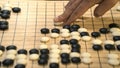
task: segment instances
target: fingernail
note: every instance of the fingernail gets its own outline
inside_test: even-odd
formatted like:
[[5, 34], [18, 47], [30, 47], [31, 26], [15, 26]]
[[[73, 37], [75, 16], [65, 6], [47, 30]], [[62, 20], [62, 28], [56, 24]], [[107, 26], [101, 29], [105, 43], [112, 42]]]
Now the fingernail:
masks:
[[59, 17], [57, 17], [53, 19], [55, 20], [53, 21], [58, 22], [59, 21]]
[[96, 17], [100, 17], [101, 15], [97, 13], [95, 13], [94, 16]]

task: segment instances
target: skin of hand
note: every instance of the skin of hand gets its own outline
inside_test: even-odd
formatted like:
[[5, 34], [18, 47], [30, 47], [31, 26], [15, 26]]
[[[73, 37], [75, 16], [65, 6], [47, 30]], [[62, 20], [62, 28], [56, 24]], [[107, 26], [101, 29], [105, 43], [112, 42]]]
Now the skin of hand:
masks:
[[99, 5], [95, 8], [94, 12], [94, 16], [97, 17], [99, 17], [105, 14], [105, 12], [106, 12], [112, 8], [119, 0], [70, 0], [65, 7], [65, 11], [60, 15], [58, 17], [54, 18], [54, 20], [56, 23], [59, 22], [63, 22], [63, 25], [71, 24], [73, 22], [79, 17], [83, 15], [88, 9], [97, 4]]

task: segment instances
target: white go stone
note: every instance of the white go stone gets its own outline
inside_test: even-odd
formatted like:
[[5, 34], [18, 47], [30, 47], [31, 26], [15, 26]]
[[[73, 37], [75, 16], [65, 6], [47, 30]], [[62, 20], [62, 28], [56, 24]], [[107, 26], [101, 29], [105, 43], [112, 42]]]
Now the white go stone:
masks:
[[12, 8], [12, 4], [7, 3], [2, 6], [4, 7], [8, 7]]
[[115, 66], [120, 64], [120, 61], [117, 59], [109, 59], [108, 62], [110, 65], [114, 65]]
[[61, 49], [70, 49], [70, 45], [67, 44], [63, 44], [59, 47], [61, 47]]
[[60, 55], [55, 53], [51, 53], [50, 55], [49, 53], [50, 58], [60, 58]]
[[81, 61], [86, 64], [88, 64], [92, 63], [92, 62], [91, 58], [82, 58]]
[[55, 58], [50, 58], [49, 61], [51, 63], [59, 63], [59, 59]]
[[120, 11], [120, 6], [117, 6], [116, 10], [119, 11]]
[[80, 57], [80, 53], [75, 52], [71, 52], [70, 55], [70, 57]]
[[81, 40], [81, 37], [76, 35], [77, 36], [72, 36], [71, 39]]
[[91, 39], [91, 37], [89, 36], [84, 36], [80, 38], [84, 41], [90, 41]]
[[60, 51], [62, 52], [60, 53], [70, 53], [72, 51], [69, 49], [65, 49]]
[[15, 54], [13, 55], [17, 54], [17, 51], [15, 50], [9, 50], [8, 49], [7, 54]]
[[27, 55], [23, 54], [18, 54], [16, 57], [16, 59], [27, 59]]
[[118, 59], [120, 57], [116, 54], [108, 54], [108, 58], [111, 59]]
[[102, 43], [103, 42], [99, 39], [94, 39], [92, 42], [92, 44], [96, 44], [101, 45]]
[[105, 39], [104, 44], [110, 44], [114, 45], [114, 41], [112, 40], [106, 40]]
[[67, 29], [61, 29], [61, 33], [69, 33], [69, 30]]
[[79, 28], [78, 31], [78, 32], [82, 33], [80, 32], [87, 32], [87, 29], [85, 28]]
[[91, 57], [91, 54], [87, 52], [83, 52], [81, 55], [81, 57], [87, 58]]
[[112, 35], [115, 36], [120, 36], [120, 31], [116, 31], [112, 32]]
[[120, 41], [115, 41], [115, 45], [120, 45]]
[[115, 31], [119, 32], [120, 30], [119, 28], [110, 28], [110, 32], [115, 32]]
[[80, 35], [79, 32], [75, 31], [73, 31], [72, 33], [71, 31], [71, 36], [77, 36], [75, 35], [79, 36]]
[[50, 44], [50, 49], [58, 49], [60, 47], [56, 44], [52, 44], [51, 46]]
[[45, 44], [41, 44], [39, 47], [39, 49], [47, 49], [49, 47]]
[[19, 59], [15, 62], [18, 64], [22, 64], [26, 65], [27, 63], [27, 59]]
[[68, 32], [64, 33], [61, 33], [61, 37], [66, 38], [70, 37], [70, 33], [66, 33]]
[[51, 48], [50, 53], [54, 53], [59, 54], [60, 53], [60, 49], [52, 49]]
[[29, 54], [29, 59], [34, 61], [39, 59], [39, 55], [37, 54], [31, 54], [30, 56]]
[[6, 57], [6, 59], [13, 59], [14, 60], [16, 56], [13, 54], [7, 54]]
[[64, 23], [62, 22], [55, 22], [54, 25], [56, 26], [60, 26]]
[[5, 7], [1, 9], [3, 10], [7, 10], [11, 11], [11, 8], [9, 7]]
[[3, 51], [1, 49], [0, 51], [0, 56], [4, 55], [3, 54]]
[[50, 34], [51, 38], [58, 38], [59, 36], [59, 34], [57, 33], [52, 33]]
[[48, 37], [41, 37], [40, 41], [45, 43], [46, 42], [47, 42], [51, 39]]

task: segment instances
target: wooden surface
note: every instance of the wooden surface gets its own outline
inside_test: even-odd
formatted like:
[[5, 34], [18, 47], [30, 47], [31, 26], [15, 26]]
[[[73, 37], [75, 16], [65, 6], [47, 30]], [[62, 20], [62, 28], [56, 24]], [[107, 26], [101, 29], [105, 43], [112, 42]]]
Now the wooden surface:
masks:
[[[40, 34], [40, 29], [45, 27], [48, 28], [52, 29], [52, 28], [56, 27], [61, 29], [63, 27], [54, 26], [53, 18], [56, 16], [57, 16], [62, 13], [64, 9], [63, 8], [67, 2], [65, 1], [43, 1], [39, 2], [35, 1], [28, 1], [30, 2], [24, 1], [26, 2], [9, 1], [10, 4], [13, 4], [13, 6], [18, 6], [22, 9], [21, 13], [17, 14], [13, 13], [12, 12], [11, 17], [12, 18], [8, 19], [9, 23], [9, 30], [5, 31], [0, 31], [0, 35], [1, 39], [0, 40], [1, 40], [0, 44], [5, 46], [5, 47], [12, 44], [16, 45], [18, 50], [23, 48], [28, 50], [28, 51], [33, 48], [38, 48], [41, 43], [40, 40], [41, 37], [46, 35], [44, 35]], [[93, 50], [92, 47], [91, 41], [87, 42], [85, 42], [81, 40], [79, 42], [81, 46], [81, 53], [86, 51], [90, 53], [92, 55], [92, 59], [91, 57], [93, 63], [89, 65], [81, 63], [77, 65], [77, 64], [70, 63], [69, 65], [62, 65], [60, 62], [60, 68], [120, 68], [120, 64], [119, 66], [113, 66], [109, 65], [107, 61], [108, 61], [107, 54], [110, 53], [117, 53], [119, 56], [120, 59], [120, 51], [117, 50], [117, 49], [114, 51], [110, 51], [110, 52], [104, 49], [102, 51], [98, 51], [98, 52]], [[120, 4], [117, 4], [112, 10], [107, 12], [103, 17], [103, 22], [101, 18], [94, 18], [92, 14], [93, 9], [94, 7], [88, 10], [89, 11], [84, 14], [84, 20], [83, 18], [80, 22], [76, 22], [74, 23], [81, 25], [79, 26], [84, 27], [88, 29], [89, 33], [93, 32], [94, 31], [98, 31], [100, 27], [108, 27], [108, 23], [109, 24], [114, 22], [120, 24], [120, 12], [116, 11], [116, 6]], [[26, 68], [49, 68], [49, 64], [45, 66], [39, 65], [38, 65], [37, 61], [30, 61], [28, 57], [28, 62]], [[51, 44], [55, 44], [53, 43], [59, 44], [59, 40], [64, 39], [60, 37], [56, 39], [52, 39], [52, 37], [48, 43], [47, 43], [49, 47], [50, 45]], [[98, 39], [104, 40], [103, 41], [107, 39], [112, 39], [112, 38], [111, 34], [107, 34], [106, 36], [104, 35], [100, 35], [102, 36]], [[0, 61], [4, 60], [5, 54], [5, 52], [3, 56], [2, 55]], [[6, 2], [2, 1], [1, 4], [5, 4]], [[7, 67], [10, 68], [14, 68], [14, 66], [10, 66], [12, 67]], [[105, 46], [103, 45], [102, 45], [103, 47]], [[3, 20], [2, 18], [1, 20]], [[47, 36], [49, 36], [48, 34]], [[67, 39], [69, 39], [68, 37]], [[1, 68], [3, 68], [2, 66]], [[104, 26], [103, 25], [104, 23]]]

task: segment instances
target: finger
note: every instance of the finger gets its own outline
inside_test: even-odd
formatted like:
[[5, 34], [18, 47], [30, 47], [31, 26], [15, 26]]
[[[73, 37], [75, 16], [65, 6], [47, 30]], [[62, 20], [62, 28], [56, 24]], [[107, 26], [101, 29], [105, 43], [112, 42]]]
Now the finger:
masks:
[[88, 9], [94, 5], [96, 4], [92, 2], [93, 0], [88, 1], [90, 0], [82, 0], [78, 7], [76, 8], [67, 21], [68, 22], [64, 22], [63, 25], [70, 24], [75, 21], [78, 17], [83, 15]]
[[114, 6], [118, 1], [119, 0], [103, 0], [103, 2], [102, 2], [95, 8], [94, 15], [96, 17], [103, 16], [101, 15], [105, 14], [105, 12], [106, 12]]
[[59, 22], [63, 21], [68, 18], [71, 14], [76, 8], [77, 6], [78, 8], [79, 3], [80, 5], [81, 0], [75, 0], [75, 2], [71, 5], [69, 5], [71, 6], [66, 9], [65, 10], [63, 14], [59, 16], [54, 19], [55, 22]]
[[65, 7], [66, 9], [76, 1], [74, 0], [70, 0]]

